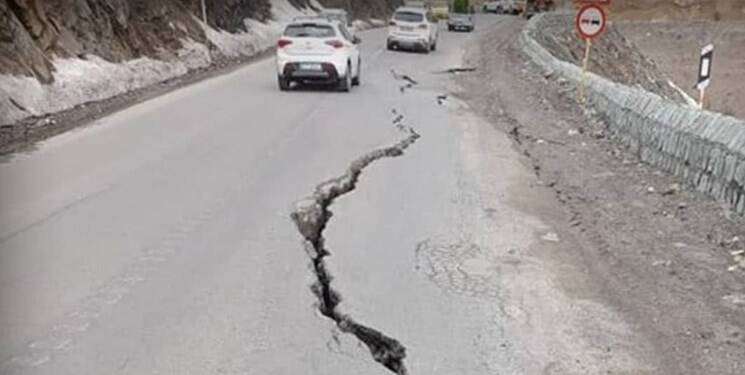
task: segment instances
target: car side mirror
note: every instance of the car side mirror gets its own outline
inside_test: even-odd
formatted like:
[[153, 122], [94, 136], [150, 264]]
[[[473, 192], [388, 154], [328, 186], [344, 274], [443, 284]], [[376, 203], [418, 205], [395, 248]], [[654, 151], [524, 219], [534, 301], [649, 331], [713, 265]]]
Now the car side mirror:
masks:
[[357, 36], [354, 36], [352, 40], [353, 44], [359, 44], [363, 41]]

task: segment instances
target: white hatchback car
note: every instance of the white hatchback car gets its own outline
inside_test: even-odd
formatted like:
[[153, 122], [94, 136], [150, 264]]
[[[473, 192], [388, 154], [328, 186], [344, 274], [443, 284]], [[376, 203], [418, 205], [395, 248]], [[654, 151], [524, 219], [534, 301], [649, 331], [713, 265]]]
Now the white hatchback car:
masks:
[[283, 91], [290, 89], [293, 83], [299, 84], [306, 83], [319, 83], [334, 84], [341, 91], [349, 91], [353, 85], [359, 85], [361, 80], [361, 56], [357, 45], [361, 42], [359, 38], [350, 33], [345, 24], [336, 20], [331, 20], [324, 18], [306, 18], [293, 21], [286, 28], [277, 43], [276, 58], [279, 89]]
[[395, 12], [389, 23], [387, 42], [387, 48], [390, 50], [402, 48], [417, 49], [427, 52], [434, 51], [437, 45], [437, 40], [439, 32], [438, 27], [438, 22], [426, 8], [410, 7], [400, 7]]

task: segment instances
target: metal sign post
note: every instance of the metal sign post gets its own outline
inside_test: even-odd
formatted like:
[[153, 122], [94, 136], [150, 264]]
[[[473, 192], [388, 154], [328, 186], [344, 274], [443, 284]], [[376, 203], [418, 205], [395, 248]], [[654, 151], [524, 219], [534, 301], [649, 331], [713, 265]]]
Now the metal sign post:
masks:
[[696, 86], [699, 91], [699, 106], [702, 110], [704, 108], [705, 92], [706, 87], [710, 84], [711, 78], [712, 61], [714, 48], [714, 44], [709, 44], [702, 48], [701, 53], [698, 75], [698, 81]]
[[575, 21], [576, 28], [581, 38], [585, 40], [585, 53], [583, 61], [582, 75], [579, 90], [578, 89], [579, 100], [582, 104], [585, 100], [585, 84], [590, 52], [592, 44], [591, 40], [597, 37], [603, 33], [606, 27], [607, 21], [606, 13], [603, 7], [593, 2], [582, 7], [578, 12]]
[[584, 104], [585, 96], [585, 91], [587, 71], [589, 59], [590, 49], [591, 51], [592, 42], [590, 38], [585, 38], [585, 53], [583, 61], [582, 70], [581, 81], [579, 89], [579, 101]]

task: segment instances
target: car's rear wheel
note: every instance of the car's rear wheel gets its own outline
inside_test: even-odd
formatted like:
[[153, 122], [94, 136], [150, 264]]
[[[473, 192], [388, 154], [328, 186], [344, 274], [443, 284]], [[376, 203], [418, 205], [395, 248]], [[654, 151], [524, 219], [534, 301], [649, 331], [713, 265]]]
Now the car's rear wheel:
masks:
[[361, 82], [361, 72], [362, 68], [361, 61], [358, 61], [358, 66], [357, 75], [353, 78], [351, 83], [352, 83], [353, 86], [359, 86]]
[[290, 81], [287, 79], [281, 76], [278, 76], [278, 86], [281, 92], [282, 91], [286, 91], [290, 89], [291, 85]]
[[437, 47], [437, 42], [435, 41], [431, 44], [430, 49], [431, 51], [435, 51]]
[[347, 67], [346, 74], [342, 77], [339, 78], [338, 84], [337, 89], [338, 87], [338, 91], [344, 92], [348, 92], [351, 90], [352, 82], [352, 77], [351, 64], [348, 64]]

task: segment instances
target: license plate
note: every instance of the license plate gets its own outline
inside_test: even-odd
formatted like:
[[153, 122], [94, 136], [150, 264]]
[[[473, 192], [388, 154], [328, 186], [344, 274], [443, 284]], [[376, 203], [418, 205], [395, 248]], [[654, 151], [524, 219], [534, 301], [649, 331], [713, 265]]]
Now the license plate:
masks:
[[321, 64], [313, 63], [303, 63], [301, 64], [300, 65], [300, 69], [303, 70], [318, 71], [322, 70], [322, 66]]
[[402, 26], [401, 29], [403, 31], [412, 31], [415, 29], [412, 27], [406, 26]]

